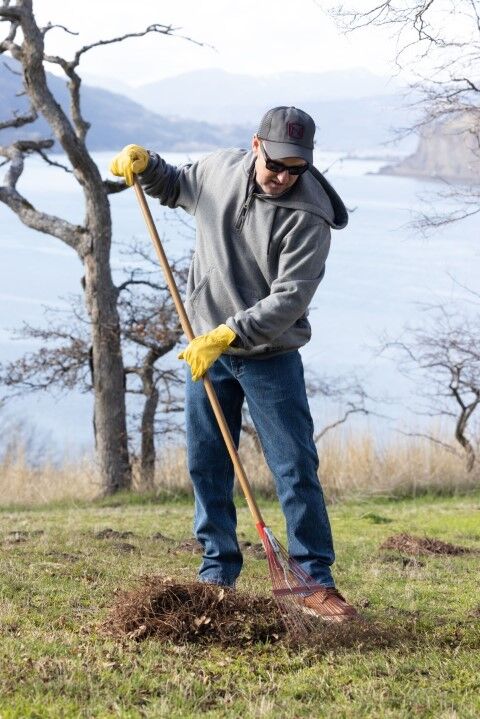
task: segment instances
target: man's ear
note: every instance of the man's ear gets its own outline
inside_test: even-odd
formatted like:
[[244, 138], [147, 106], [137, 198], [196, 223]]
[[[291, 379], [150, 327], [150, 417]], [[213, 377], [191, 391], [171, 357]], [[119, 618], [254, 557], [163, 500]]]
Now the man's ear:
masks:
[[255, 134], [252, 139], [252, 149], [255, 155], [259, 156], [258, 155], [260, 148], [260, 142], [257, 135]]

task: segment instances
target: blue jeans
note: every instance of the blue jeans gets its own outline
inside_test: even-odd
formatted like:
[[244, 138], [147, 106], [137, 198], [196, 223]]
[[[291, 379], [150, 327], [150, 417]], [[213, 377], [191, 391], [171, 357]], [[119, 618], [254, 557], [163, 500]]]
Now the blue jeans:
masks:
[[[286, 520], [289, 553], [315, 580], [326, 586], [335, 586], [330, 568], [334, 561], [333, 541], [322, 490], [317, 475], [319, 461], [313, 438], [313, 424], [306, 395], [302, 359], [297, 350], [261, 360], [223, 355], [210, 367], [209, 373], [235, 443], [238, 448], [241, 426], [241, 411], [245, 397], [268, 465], [275, 480], [277, 492]], [[236, 536], [236, 512], [233, 499], [234, 470], [202, 382], [193, 382], [187, 364], [186, 411], [188, 466], [195, 493], [194, 534], [205, 549], [199, 575], [201, 581], [233, 586], [242, 568], [242, 556]]]

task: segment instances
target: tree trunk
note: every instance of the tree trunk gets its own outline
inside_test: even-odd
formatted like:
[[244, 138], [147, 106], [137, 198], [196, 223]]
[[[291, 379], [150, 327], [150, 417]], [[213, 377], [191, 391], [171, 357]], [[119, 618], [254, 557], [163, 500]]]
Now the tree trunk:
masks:
[[[131, 486], [131, 471], [128, 454], [123, 359], [121, 354], [119, 318], [117, 308], [118, 292], [112, 281], [110, 262], [111, 234], [111, 215], [107, 191], [97, 166], [86, 148], [85, 137], [88, 127], [81, 117], [79, 105], [75, 104], [73, 96], [71, 112], [74, 126], [52, 94], [47, 84], [44, 66], [44, 38], [34, 18], [31, 0], [18, 0], [12, 11], [17, 12], [23, 33], [23, 44], [12, 51], [23, 67], [25, 87], [34, 109], [45, 118], [55, 137], [66, 153], [73, 168], [73, 173], [83, 192], [85, 200], [85, 225], [74, 228], [78, 238], [73, 241], [70, 233], [61, 232], [61, 222], [57, 221], [57, 236], [76, 250], [85, 267], [85, 293], [87, 308], [92, 324], [95, 417], [97, 454], [103, 493], [108, 494]], [[36, 229], [46, 230], [37, 223]]]
[[84, 257], [85, 277], [85, 293], [87, 309], [91, 320], [95, 435], [97, 460], [102, 481], [102, 490], [104, 494], [110, 494], [122, 489], [131, 488], [131, 469], [129, 464], [126, 416], [123, 360], [121, 351], [119, 319], [117, 309], [117, 291], [113, 284], [108, 256], [110, 244], [110, 212], [103, 225], [93, 240], [93, 252]]
[[155, 464], [156, 458], [154, 424], [159, 397], [158, 391], [153, 380], [153, 361], [152, 352], [149, 352], [145, 361], [142, 376], [143, 390], [146, 398], [142, 414], [141, 431], [141, 451], [140, 474], [142, 486], [148, 489], [154, 489]]
[[[471, 443], [464, 434], [471, 416], [479, 401], [477, 401], [466, 407], [461, 404], [461, 412], [456, 424], [455, 433], [456, 438], [466, 453], [466, 466], [467, 472], [471, 472], [473, 470], [475, 463], [475, 452]], [[460, 405], [460, 398], [458, 392], [453, 393]]]

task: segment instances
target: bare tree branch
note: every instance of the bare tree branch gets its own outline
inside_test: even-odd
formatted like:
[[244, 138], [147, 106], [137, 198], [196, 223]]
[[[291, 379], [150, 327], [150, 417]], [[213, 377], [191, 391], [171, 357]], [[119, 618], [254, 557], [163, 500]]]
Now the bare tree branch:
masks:
[[124, 181], [113, 181], [109, 179], [103, 180], [103, 185], [108, 195], [109, 194], [115, 194], [123, 191], [130, 188]]
[[[146, 485], [153, 483], [156, 437], [175, 430], [178, 434], [179, 426], [172, 418], [183, 411], [183, 367], [180, 363], [172, 368], [161, 364], [160, 360], [173, 350], [180, 338], [182, 332], [167, 285], [158, 282], [158, 265], [152, 251], [142, 247], [139, 252], [134, 242], [122, 247], [122, 255], [135, 267], [125, 270], [125, 280], [117, 287], [122, 341], [128, 362], [124, 368], [125, 392], [143, 399], [141, 412], [129, 407], [130, 421], [140, 426], [141, 447], [139, 458], [140, 473]], [[0, 382], [6, 390], [5, 399], [31, 392], [56, 390], [62, 392], [77, 388], [84, 392], [92, 391], [96, 387], [90, 339], [90, 323], [79, 297], [74, 296], [69, 299], [69, 310], [49, 308], [46, 312], [47, 326], [38, 328], [25, 324], [16, 337], [34, 340], [41, 345], [37, 351], [28, 353], [14, 362], [0, 366]], [[171, 263], [179, 290], [183, 292], [186, 284], [190, 256]], [[136, 442], [131, 439], [133, 454], [136, 454]]]
[[188, 37], [176, 34], [180, 28], [174, 27], [171, 25], [164, 25], [156, 23], [150, 25], [143, 31], [129, 33], [106, 40], [100, 40], [84, 46], [77, 51], [72, 62], [75, 68], [79, 63], [82, 55], [94, 48], [121, 42], [127, 39], [134, 38], [143, 37], [148, 34], [153, 33], [177, 37], [185, 40], [201, 47], [213, 47]]
[[1, 21], [20, 21], [22, 17], [22, 8], [18, 4], [14, 6], [10, 6], [9, 2], [3, 0], [3, 3], [0, 7], [0, 15]]
[[23, 395], [27, 392], [35, 392], [49, 390], [56, 388], [61, 391], [67, 391], [76, 387], [84, 393], [92, 389], [89, 370], [89, 351], [90, 345], [86, 329], [82, 330], [78, 326], [66, 328], [62, 326], [43, 328], [36, 328], [25, 323], [21, 329], [15, 333], [15, 338], [32, 339], [54, 346], [43, 345], [35, 352], [28, 353], [12, 362], [0, 366], [0, 384], [8, 389], [7, 399]]
[[67, 166], [62, 163], [57, 162], [48, 157], [48, 155], [41, 150], [36, 151], [40, 156], [48, 165], [62, 169], [69, 174], [73, 174], [73, 170]]
[[356, 414], [362, 414], [365, 416], [372, 414], [367, 409], [358, 407], [356, 408], [352, 408], [347, 410], [341, 418], [334, 422], [323, 427], [322, 430], [314, 435], [314, 442], [316, 443], [322, 439], [329, 431], [345, 423], [351, 415]]
[[21, 77], [23, 76], [21, 71], [18, 71], [12, 68], [7, 62], [4, 61], [2, 62], [3, 66], [7, 69], [7, 71], [16, 76]]
[[421, 438], [426, 439], [431, 442], [437, 445], [442, 447], [455, 456], [460, 456], [457, 450], [449, 444], [444, 442], [437, 438], [431, 435], [425, 433], [415, 432], [407, 432], [400, 430], [396, 431], [404, 436], [415, 438]]
[[73, 31], [69, 29], [63, 25], [59, 24], [53, 24], [49, 22], [47, 25], [42, 28], [40, 28], [41, 34], [42, 34], [44, 38], [45, 36], [50, 30], [58, 28], [69, 34], [75, 36], [77, 36], [81, 33]]
[[10, 51], [14, 56], [20, 51], [20, 47], [14, 43], [19, 27], [22, 15], [22, 9], [17, 6], [10, 8], [6, 2], [0, 7], [0, 22], [10, 22], [10, 27], [7, 35], [4, 40], [0, 44], [0, 54], [6, 51]]
[[14, 112], [14, 117], [6, 121], [0, 122], [0, 130], [11, 128], [19, 128], [27, 124], [32, 123], [38, 118], [38, 114], [35, 110], [31, 109], [27, 114], [19, 115]]
[[16, 184], [23, 171], [25, 154], [32, 152], [40, 152], [53, 146], [53, 140], [41, 140], [39, 141], [18, 141], [7, 147], [0, 146], [0, 156], [6, 157], [11, 164], [5, 178], [5, 184], [0, 187], [0, 200], [6, 204], [17, 214], [24, 224], [38, 231], [47, 233], [58, 238], [81, 254], [84, 252], [85, 234], [84, 228], [72, 224], [58, 217], [37, 210], [16, 190]]
[[447, 274], [457, 286], [467, 291], [467, 293], [478, 299], [480, 299], [480, 292], [478, 292], [460, 282], [449, 272], [447, 272]]

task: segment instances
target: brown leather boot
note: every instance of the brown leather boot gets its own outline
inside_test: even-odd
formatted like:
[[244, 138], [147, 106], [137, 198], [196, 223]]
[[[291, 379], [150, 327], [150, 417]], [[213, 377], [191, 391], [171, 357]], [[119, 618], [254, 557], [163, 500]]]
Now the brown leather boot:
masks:
[[302, 611], [313, 616], [316, 616], [325, 621], [336, 622], [341, 622], [354, 619], [359, 619], [360, 615], [353, 606], [349, 604], [336, 588], [329, 588], [325, 587], [306, 596], [299, 596], [298, 600], [302, 607]]

